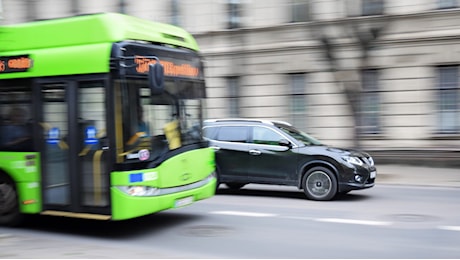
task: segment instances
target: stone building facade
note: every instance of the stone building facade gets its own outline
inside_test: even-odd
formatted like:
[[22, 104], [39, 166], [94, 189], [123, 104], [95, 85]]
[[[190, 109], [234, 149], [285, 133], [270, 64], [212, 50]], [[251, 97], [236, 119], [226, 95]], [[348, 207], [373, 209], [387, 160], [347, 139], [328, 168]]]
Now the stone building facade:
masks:
[[[290, 122], [326, 143], [341, 146], [358, 146], [387, 158], [397, 159], [401, 156], [431, 158], [450, 156], [457, 158], [460, 145], [460, 0], [192, 0], [136, 0], [99, 0], [0, 0], [3, 25], [38, 19], [44, 19], [96, 12], [120, 12], [146, 19], [175, 24], [194, 34], [200, 46], [205, 61], [208, 89], [207, 118], [236, 117], [275, 119]], [[388, 157], [386, 151], [396, 156]]]

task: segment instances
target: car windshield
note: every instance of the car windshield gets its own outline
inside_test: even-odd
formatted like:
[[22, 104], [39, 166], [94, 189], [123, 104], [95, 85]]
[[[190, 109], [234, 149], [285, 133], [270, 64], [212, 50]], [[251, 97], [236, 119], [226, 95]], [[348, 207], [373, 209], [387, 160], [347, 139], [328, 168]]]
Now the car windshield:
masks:
[[304, 132], [301, 131], [291, 126], [286, 125], [282, 124], [275, 124], [278, 128], [287, 134], [306, 145], [322, 145], [322, 143], [318, 140]]

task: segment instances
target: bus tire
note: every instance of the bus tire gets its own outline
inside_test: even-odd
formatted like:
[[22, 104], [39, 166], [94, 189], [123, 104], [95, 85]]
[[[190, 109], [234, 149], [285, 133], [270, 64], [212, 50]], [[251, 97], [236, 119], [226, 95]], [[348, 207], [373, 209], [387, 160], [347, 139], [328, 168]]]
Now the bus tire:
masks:
[[19, 225], [22, 221], [23, 217], [19, 209], [18, 196], [15, 188], [13, 182], [2, 176], [0, 176], [0, 225], [5, 226], [15, 226]]

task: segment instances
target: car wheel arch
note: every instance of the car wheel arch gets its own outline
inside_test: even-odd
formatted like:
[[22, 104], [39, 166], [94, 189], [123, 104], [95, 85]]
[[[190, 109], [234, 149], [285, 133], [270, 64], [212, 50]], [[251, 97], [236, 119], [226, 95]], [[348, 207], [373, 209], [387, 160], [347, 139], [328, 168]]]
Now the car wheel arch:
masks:
[[325, 167], [331, 171], [332, 171], [338, 181], [339, 175], [338, 168], [331, 163], [323, 160], [315, 160], [307, 163], [302, 166], [299, 172], [300, 172], [298, 179], [297, 187], [302, 190], [302, 182], [303, 178], [308, 171], [313, 168], [318, 166]]

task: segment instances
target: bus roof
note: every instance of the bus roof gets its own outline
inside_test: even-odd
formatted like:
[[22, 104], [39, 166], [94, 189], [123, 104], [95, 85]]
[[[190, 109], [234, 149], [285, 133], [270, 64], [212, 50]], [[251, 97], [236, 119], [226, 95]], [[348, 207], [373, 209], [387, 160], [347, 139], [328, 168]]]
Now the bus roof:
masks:
[[[191, 34], [180, 28], [172, 25], [154, 22], [118, 13], [100, 13], [30, 22], [21, 24], [0, 26], [0, 79], [36, 77], [54, 76], [78, 74], [105, 73], [110, 72], [110, 57], [113, 43], [130, 40], [148, 42], [170, 46], [186, 48], [195, 51], [199, 51], [197, 43]], [[11, 62], [12, 67], [5, 67]]]
[[0, 26], [0, 53], [19, 50], [59, 47], [73, 45], [79, 45], [99, 43], [116, 42], [124, 40], [137, 40], [168, 44], [198, 51], [198, 46], [193, 36], [183, 29], [172, 25], [154, 22], [122, 14], [114, 13], [99, 13], [97, 14], [92, 14], [30, 22], [13, 25]]

